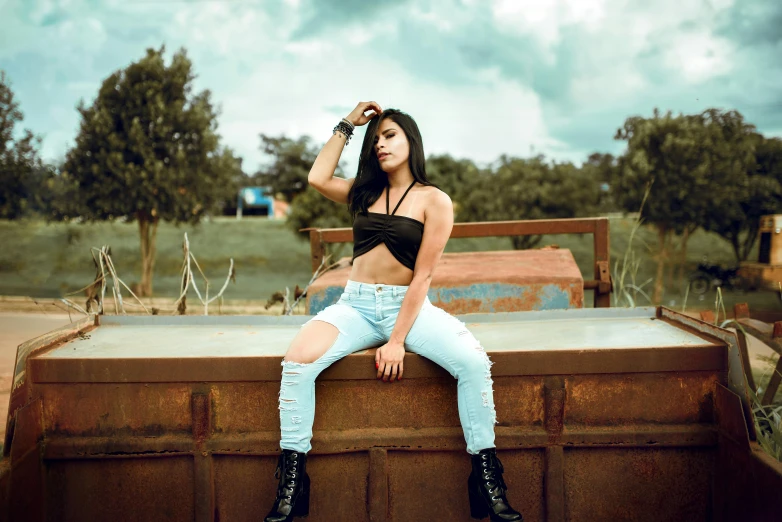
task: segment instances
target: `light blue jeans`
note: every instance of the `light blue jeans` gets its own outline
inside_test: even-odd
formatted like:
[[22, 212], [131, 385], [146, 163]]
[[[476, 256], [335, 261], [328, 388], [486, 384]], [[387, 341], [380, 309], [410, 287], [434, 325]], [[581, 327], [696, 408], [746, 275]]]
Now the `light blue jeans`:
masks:
[[[322, 371], [346, 355], [368, 348], [380, 346], [389, 340], [408, 286], [361, 283], [349, 280], [338, 302], [324, 309], [311, 319], [328, 323], [336, 327], [339, 333], [333, 345], [315, 362], [307, 364], [283, 361], [282, 377], [279, 401], [281, 432], [281, 448], [306, 453], [310, 451], [315, 409], [315, 380]], [[427, 297], [405, 341], [405, 349], [429, 359], [445, 369], [457, 379], [458, 410], [469, 454], [476, 454], [481, 450], [494, 447], [494, 427], [496, 420], [491, 373], [491, 362], [481, 345], [461, 321], [433, 305]]]

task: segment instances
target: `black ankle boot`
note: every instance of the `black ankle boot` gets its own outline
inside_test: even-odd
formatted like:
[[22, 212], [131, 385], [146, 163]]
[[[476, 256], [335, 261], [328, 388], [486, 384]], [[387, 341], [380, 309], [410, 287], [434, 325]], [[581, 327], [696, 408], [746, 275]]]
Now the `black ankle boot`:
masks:
[[504, 521], [524, 522], [521, 514], [511, 508], [506, 498], [507, 488], [502, 476], [504, 470], [495, 450], [491, 448], [482, 450], [476, 455], [471, 455], [472, 471], [468, 480], [468, 489], [471, 513], [472, 518], [483, 519], [488, 515], [492, 522]]
[[290, 522], [296, 517], [306, 517], [309, 512], [310, 479], [306, 472], [306, 454], [290, 450], [283, 449], [279, 459], [278, 466], [275, 473], [275, 477], [280, 479], [273, 508], [263, 522]]

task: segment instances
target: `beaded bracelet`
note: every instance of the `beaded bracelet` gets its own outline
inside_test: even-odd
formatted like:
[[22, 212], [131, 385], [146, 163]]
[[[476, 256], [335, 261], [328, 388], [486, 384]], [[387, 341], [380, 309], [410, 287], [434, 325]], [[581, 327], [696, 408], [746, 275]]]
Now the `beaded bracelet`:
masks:
[[341, 132], [346, 138], [346, 144], [348, 144], [351, 138], [353, 133], [353, 129], [349, 125], [343, 121], [341, 121], [333, 128], [333, 134], [336, 134], [337, 131]]

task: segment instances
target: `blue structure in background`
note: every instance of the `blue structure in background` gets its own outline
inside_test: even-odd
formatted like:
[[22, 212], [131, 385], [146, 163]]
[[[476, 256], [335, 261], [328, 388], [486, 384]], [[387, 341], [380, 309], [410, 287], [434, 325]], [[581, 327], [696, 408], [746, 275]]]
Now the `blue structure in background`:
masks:
[[274, 208], [275, 201], [272, 194], [270, 194], [270, 187], [246, 187], [239, 190], [237, 204], [237, 219], [241, 219], [245, 209], [254, 209], [267, 208], [267, 217], [273, 219], [275, 215]]

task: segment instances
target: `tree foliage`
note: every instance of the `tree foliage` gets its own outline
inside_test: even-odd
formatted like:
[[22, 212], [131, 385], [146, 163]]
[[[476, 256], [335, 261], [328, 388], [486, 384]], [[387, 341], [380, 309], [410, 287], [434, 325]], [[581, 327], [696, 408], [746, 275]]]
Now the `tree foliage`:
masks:
[[709, 109], [700, 114], [674, 116], [669, 112], [663, 115], [656, 109], [652, 118], [630, 117], [615, 137], [627, 141], [627, 150], [619, 160], [612, 186], [614, 198], [626, 211], [638, 211], [644, 198], [643, 219], [658, 228], [659, 254], [654, 302], [660, 302], [662, 295], [664, 267], [670, 254], [671, 234], [683, 235], [682, 258], [686, 256], [686, 241], [690, 234], [699, 227], [716, 232], [726, 238], [733, 245], [737, 260], [745, 259], [755, 239], [759, 215], [778, 207], [779, 186], [758, 172], [758, 159], [756, 154], [761, 138], [737, 111]]
[[[581, 170], [570, 163], [547, 163], [543, 156], [526, 159], [510, 157], [502, 155], [494, 169], [484, 172], [464, 184], [467, 195], [458, 215], [459, 221], [487, 221], [556, 218], [568, 218], [587, 215], [592, 211], [597, 200], [598, 187]], [[514, 249], [534, 248], [540, 241], [541, 236], [520, 236], [511, 238]]]
[[776, 170], [775, 164], [780, 151], [773, 148], [780, 140], [767, 140], [761, 135], [754, 132], [754, 126], [744, 123], [741, 115], [737, 112], [723, 113], [710, 109], [706, 121], [709, 138], [704, 145], [713, 148], [711, 169], [716, 172], [722, 171], [730, 181], [727, 186], [710, 188], [711, 202], [703, 218], [702, 228], [717, 233], [731, 244], [737, 262], [746, 261], [757, 239], [761, 215], [777, 213], [782, 207], [782, 186], [779, 179], [766, 173]]
[[[351, 226], [351, 217], [347, 205], [334, 202], [325, 197], [312, 187], [308, 187], [304, 192], [296, 196], [291, 205], [287, 221], [288, 226], [295, 232], [305, 228], [338, 228]], [[310, 236], [305, 232], [298, 235], [303, 238]]]
[[460, 211], [470, 194], [470, 187], [485, 173], [470, 159], [456, 159], [446, 153], [440, 155], [430, 155], [426, 160], [426, 171], [428, 179], [449, 195], [454, 205], [454, 209], [458, 220]]
[[[259, 185], [270, 187], [273, 195], [281, 195], [284, 200], [290, 203], [300, 194], [304, 193], [308, 186], [308, 175], [320, 149], [309, 136], [304, 136], [294, 139], [283, 136], [272, 136], [260, 134], [261, 142], [261, 150], [270, 158], [270, 162], [262, 169], [257, 172], [253, 178]], [[343, 174], [339, 165], [336, 172], [339, 176]]]
[[42, 162], [39, 155], [40, 139], [29, 130], [25, 129], [20, 138], [14, 138], [16, 124], [23, 120], [23, 114], [14, 98], [14, 93], [4, 71], [0, 71], [0, 219], [15, 219], [23, 216], [43, 212], [45, 205], [44, 193], [41, 189], [53, 175], [53, 169]]
[[595, 212], [613, 212], [621, 209], [615, 200], [614, 195], [610, 189], [611, 184], [615, 177], [618, 166], [618, 158], [608, 153], [596, 153], [590, 154], [581, 167], [584, 176], [588, 179], [592, 189], [597, 191], [593, 194], [596, 198], [595, 207]]
[[196, 223], [218, 204], [235, 193], [234, 181], [239, 177], [242, 162], [228, 149], [220, 146], [217, 130], [217, 113], [208, 90], [193, 94], [193, 67], [184, 49], [174, 54], [169, 65], [164, 62], [165, 48], [148, 50], [143, 58], [112, 74], [102, 84], [92, 106], [78, 105], [81, 123], [75, 146], [68, 152], [63, 171], [65, 192], [70, 194], [74, 202], [63, 214], [75, 214], [88, 221], [121, 218], [138, 221], [141, 238], [142, 266], [141, 293], [151, 295], [157, 224], [161, 220], [179, 223]]

